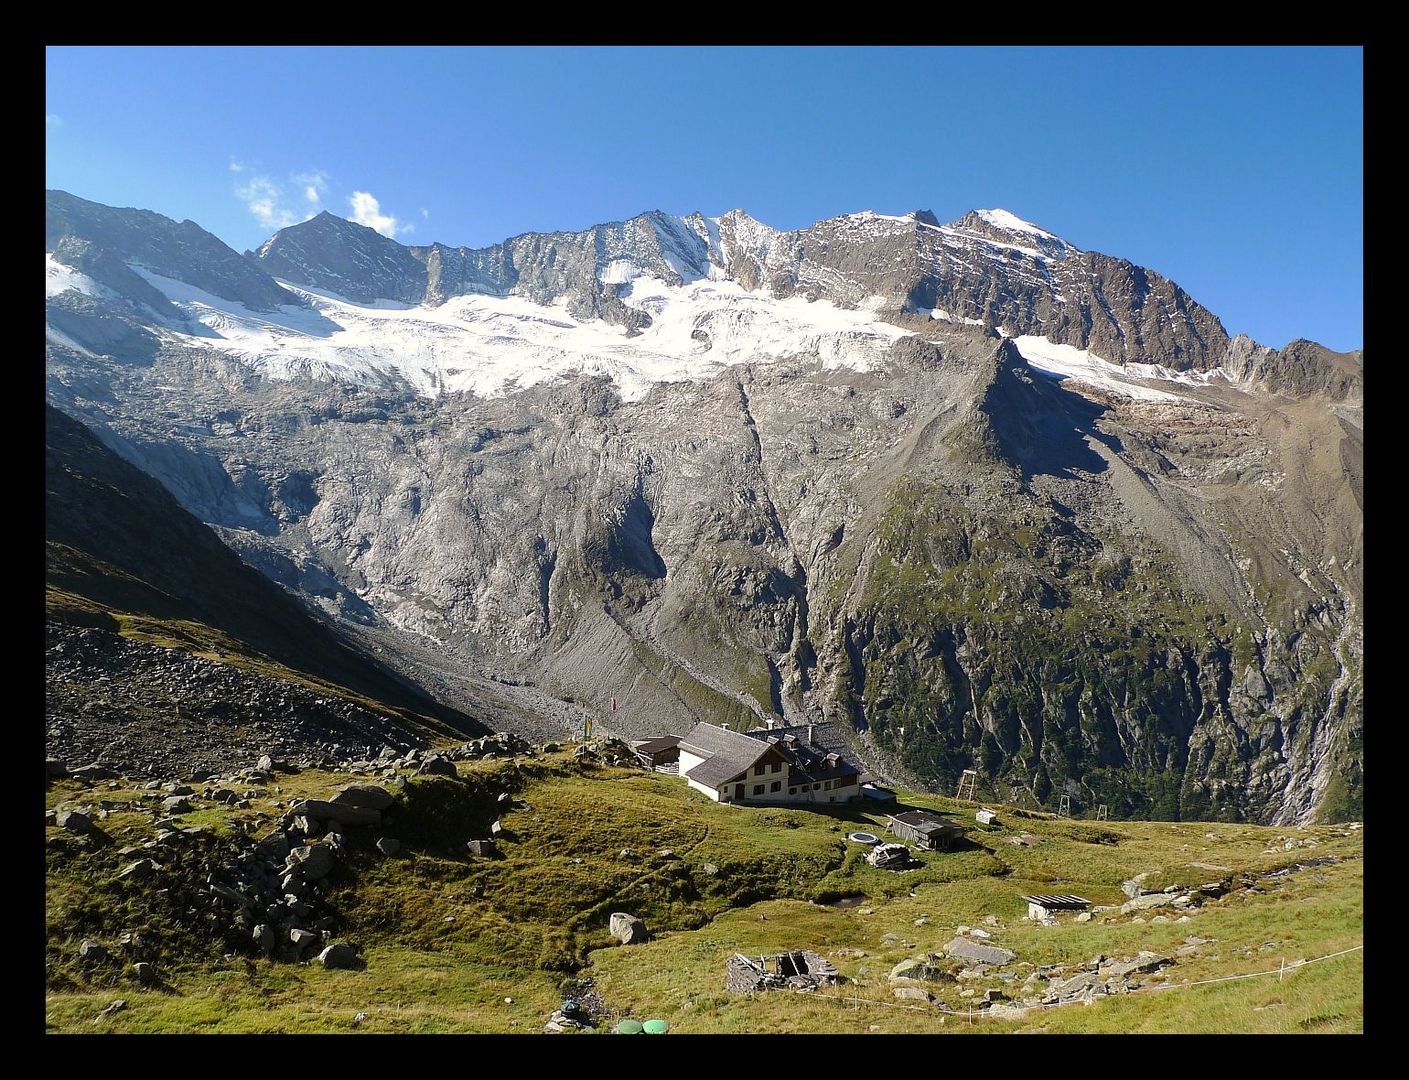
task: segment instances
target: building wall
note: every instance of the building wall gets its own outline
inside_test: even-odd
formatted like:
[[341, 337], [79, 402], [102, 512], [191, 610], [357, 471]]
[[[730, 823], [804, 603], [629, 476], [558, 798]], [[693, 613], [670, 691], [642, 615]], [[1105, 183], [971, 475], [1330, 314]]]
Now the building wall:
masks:
[[720, 792], [716, 789], [710, 788], [691, 779], [686, 776], [687, 784], [692, 788], [705, 794], [715, 801], [720, 801]]

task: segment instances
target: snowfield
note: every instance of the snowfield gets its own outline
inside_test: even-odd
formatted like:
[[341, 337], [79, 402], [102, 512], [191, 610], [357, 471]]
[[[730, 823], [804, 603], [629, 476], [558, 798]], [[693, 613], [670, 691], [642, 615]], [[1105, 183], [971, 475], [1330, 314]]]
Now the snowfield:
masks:
[[879, 365], [890, 344], [908, 332], [878, 320], [871, 310], [846, 311], [825, 300], [779, 299], [747, 291], [733, 282], [702, 279], [675, 286], [642, 274], [628, 262], [618, 260], [604, 269], [602, 278], [627, 285], [623, 302], [650, 314], [654, 323], [635, 336], [602, 320], [576, 320], [561, 306], [543, 306], [519, 297], [460, 296], [438, 307], [412, 307], [388, 301], [359, 305], [331, 293], [280, 283], [310, 304], [309, 310], [290, 304], [276, 314], [258, 313], [179, 281], [138, 270], [194, 322], [187, 331], [170, 329], [165, 332], [187, 344], [230, 352], [269, 378], [324, 377], [366, 385], [389, 384], [401, 378], [426, 396], [465, 391], [491, 397], [581, 372], [611, 377], [627, 400], [640, 400], [656, 382], [706, 379], [727, 366], [817, 353], [824, 368], [867, 370]]
[[[437, 307], [413, 306], [387, 300], [358, 304], [332, 293], [279, 282], [308, 306], [293, 303], [264, 314], [136, 265], [131, 268], [167, 297], [185, 317], [157, 330], [180, 344], [226, 352], [270, 379], [330, 379], [373, 388], [409, 387], [426, 396], [464, 392], [488, 398], [582, 373], [609, 377], [628, 401], [641, 400], [657, 382], [704, 381], [728, 366], [816, 355], [823, 369], [876, 370], [892, 343], [910, 333], [877, 317], [884, 301], [875, 296], [852, 311], [826, 300], [780, 299], [716, 277], [720, 268], [677, 286], [645, 274], [630, 260], [617, 259], [598, 271], [601, 281], [623, 286], [622, 301], [651, 315], [652, 325], [633, 336], [617, 324], [573, 318], [563, 305], [541, 305], [520, 297], [458, 296]], [[1191, 402], [1180, 390], [1227, 378], [1221, 373], [1181, 373], [1150, 364], [1115, 365], [1089, 352], [1031, 335], [1012, 339], [1033, 370], [1068, 381], [1070, 390], [1093, 388], [1146, 402]], [[111, 295], [107, 289], [46, 253], [46, 297], [73, 290], [94, 296]], [[935, 320], [982, 325], [981, 320], [936, 309], [920, 311]], [[48, 338], [56, 344], [87, 352], [52, 326]], [[853, 220], [892, 221], [869, 212]]]
[[1076, 384], [1070, 388], [1079, 391], [1082, 384], [1142, 401], [1190, 403], [1199, 403], [1188, 396], [1145, 385], [1150, 380], [1191, 387], [1208, 385], [1211, 380], [1227, 381], [1223, 372], [1176, 372], [1162, 366], [1136, 363], [1116, 365], [1092, 353], [1068, 345], [1052, 343], [1045, 337], [1026, 335], [1011, 339], [1031, 369]]

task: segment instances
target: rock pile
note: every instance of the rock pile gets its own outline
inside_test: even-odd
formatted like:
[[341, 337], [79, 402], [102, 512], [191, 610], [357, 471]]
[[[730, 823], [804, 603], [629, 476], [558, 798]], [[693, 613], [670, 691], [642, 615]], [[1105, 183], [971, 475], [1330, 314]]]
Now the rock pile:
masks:
[[866, 860], [869, 864], [878, 868], [890, 870], [903, 870], [909, 868], [914, 860], [909, 850], [905, 845], [896, 843], [887, 843], [876, 846], [866, 856]]
[[761, 956], [755, 959], [738, 952], [726, 962], [726, 988], [733, 993], [750, 993], [769, 990], [787, 989], [799, 992], [811, 992], [821, 986], [839, 983], [842, 979], [834, 965], [814, 951], [803, 949], [767, 956]]

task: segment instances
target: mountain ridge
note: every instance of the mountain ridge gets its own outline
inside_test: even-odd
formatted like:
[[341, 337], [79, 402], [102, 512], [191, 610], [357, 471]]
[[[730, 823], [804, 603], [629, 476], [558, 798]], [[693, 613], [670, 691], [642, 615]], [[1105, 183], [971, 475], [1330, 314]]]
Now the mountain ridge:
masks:
[[[247, 557], [345, 621], [369, 612], [366, 630], [394, 649], [429, 643], [447, 662], [573, 700], [627, 734], [654, 734], [706, 716], [845, 719], [863, 754], [894, 763], [893, 775], [948, 785], [967, 766], [1050, 803], [1058, 793], [1123, 814], [1293, 821], [1355, 813], [1361, 781], [1362, 357], [1298, 343], [1283, 352], [1233, 337], [1170, 282], [1108, 256], [952, 232], [912, 215], [851, 214], [784, 234], [732, 210], [718, 219], [648, 215], [575, 234], [532, 234], [478, 262], [432, 246], [444, 292], [488, 280], [438, 306], [347, 302], [291, 282], [301, 303], [265, 315], [149, 271], [138, 275], [179, 309], [185, 330], [156, 320], [138, 298], [113, 299], [67, 264], [50, 267], [49, 400], [100, 428]], [[326, 220], [315, 228], [366, 241], [395, 261], [330, 261], [311, 245], [303, 268], [405, 283], [409, 249]], [[139, 349], [99, 316], [147, 336]]]

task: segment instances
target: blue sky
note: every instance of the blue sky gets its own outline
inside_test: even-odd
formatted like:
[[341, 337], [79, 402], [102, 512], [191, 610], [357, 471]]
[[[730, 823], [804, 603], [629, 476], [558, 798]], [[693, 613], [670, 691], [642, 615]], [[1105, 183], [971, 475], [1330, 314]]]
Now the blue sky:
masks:
[[1363, 58], [1360, 48], [1195, 49], [945, 48], [196, 49], [63, 48], [47, 51], [46, 183], [93, 200], [193, 219], [241, 251], [320, 208], [361, 220], [408, 243], [486, 245], [525, 231], [584, 228], [651, 209], [718, 214], [736, 206], [784, 230], [865, 208], [891, 214], [929, 207], [944, 221], [977, 207], [1003, 207], [1087, 249], [1118, 255], [1171, 277], [1222, 318], [1226, 327], [1275, 346], [1303, 336], [1343, 350], [1362, 346]]

